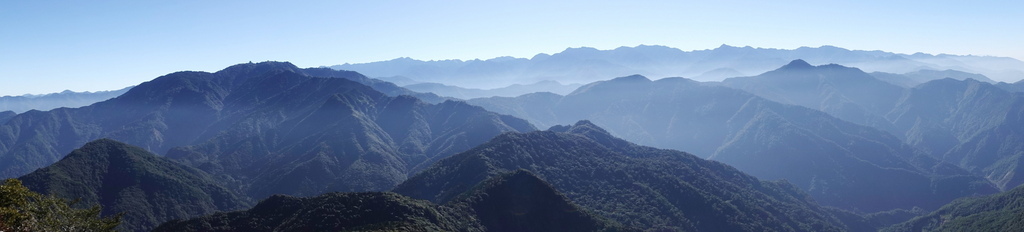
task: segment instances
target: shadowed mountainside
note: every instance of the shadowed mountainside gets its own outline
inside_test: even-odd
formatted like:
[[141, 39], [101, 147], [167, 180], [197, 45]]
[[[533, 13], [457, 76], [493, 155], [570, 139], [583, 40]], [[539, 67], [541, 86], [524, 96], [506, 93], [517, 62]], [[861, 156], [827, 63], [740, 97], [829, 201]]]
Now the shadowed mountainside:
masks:
[[19, 178], [31, 190], [68, 199], [80, 199], [84, 205], [102, 205], [102, 215], [112, 215], [124, 212], [120, 229], [128, 231], [147, 231], [168, 220], [198, 216], [216, 212], [236, 210], [249, 206], [247, 199], [236, 195], [206, 173], [155, 155], [137, 147], [107, 139], [101, 139], [86, 144], [82, 147], [73, 151], [57, 163], [35, 171]]
[[482, 145], [438, 162], [395, 188], [394, 192], [438, 203], [457, 201], [460, 194], [469, 190], [477, 183], [504, 172], [521, 169], [529, 170], [548, 182], [574, 202], [600, 215], [632, 227], [659, 230], [705, 231], [709, 230], [744, 231], [842, 231], [850, 228], [795, 187], [787, 183], [761, 181], [719, 162], [706, 160], [683, 152], [639, 146], [614, 137], [586, 120], [571, 126], [556, 126], [547, 131], [524, 133], [505, 133]]
[[367, 192], [363, 193], [331, 193], [309, 198], [299, 198], [277, 195], [266, 199], [250, 210], [217, 214], [186, 220], [171, 221], [160, 226], [154, 231], [582, 231], [629, 231], [614, 223], [593, 215], [571, 203], [547, 183], [528, 172], [520, 170], [496, 176], [479, 184], [470, 191], [465, 192], [458, 200], [448, 204], [440, 205], [421, 200], [417, 200], [394, 193]]
[[208, 172], [233, 190], [257, 198], [278, 194], [314, 195], [329, 191], [360, 191], [388, 189], [404, 180], [414, 167], [475, 146], [502, 132], [534, 130], [532, 126], [524, 120], [492, 113], [460, 102], [426, 103], [409, 96], [392, 97], [350, 79], [366, 78], [357, 73], [318, 69], [334, 78], [313, 77], [289, 63], [265, 62], [234, 65], [216, 73], [194, 72], [177, 72], [141, 84], [119, 97], [82, 108], [64, 108], [46, 112], [33, 111], [13, 117], [0, 127], [0, 172], [5, 176], [16, 176], [53, 163], [65, 153], [92, 140], [106, 137], [144, 148]]

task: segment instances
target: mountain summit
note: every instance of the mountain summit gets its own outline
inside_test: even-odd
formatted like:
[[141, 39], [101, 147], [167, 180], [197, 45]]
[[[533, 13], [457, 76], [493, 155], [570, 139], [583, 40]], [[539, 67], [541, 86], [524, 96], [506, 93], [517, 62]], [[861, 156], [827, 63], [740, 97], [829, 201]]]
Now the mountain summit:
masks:
[[222, 211], [237, 210], [248, 205], [246, 198], [237, 196], [213, 178], [200, 170], [185, 166], [148, 152], [140, 148], [109, 139], [101, 139], [88, 143], [72, 152], [58, 162], [48, 167], [37, 170], [20, 178], [26, 187], [44, 194], [50, 194], [69, 199], [79, 199], [87, 205], [101, 204], [103, 216], [124, 213], [121, 229], [129, 231], [147, 231], [167, 220], [197, 216]]
[[779, 70], [804, 70], [809, 69], [814, 67], [814, 66], [801, 59], [796, 59], [785, 65], [779, 68]]
[[82, 108], [64, 108], [46, 112], [34, 111], [12, 117], [0, 129], [0, 172], [4, 176], [16, 176], [50, 164], [67, 152], [92, 140], [106, 137], [137, 146], [207, 172], [232, 189], [257, 199], [276, 194], [309, 196], [331, 191], [364, 191], [389, 189], [401, 182], [419, 165], [425, 166], [437, 160], [479, 144], [502, 132], [535, 130], [527, 121], [508, 116], [496, 114], [462, 102], [450, 101], [432, 104], [407, 95], [392, 96], [355, 80], [369, 81], [359, 73], [324, 69], [299, 69], [284, 61], [234, 65], [216, 73], [196, 72], [176, 72], [141, 84], [119, 97]]
[[[760, 231], [765, 230], [794, 231], [798, 228], [819, 231], [843, 230], [847, 226], [835, 218], [824, 208], [818, 206], [793, 186], [785, 183], [760, 181], [720, 162], [710, 161], [682, 152], [639, 146], [613, 137], [592, 123], [583, 121], [570, 126], [557, 126], [550, 130], [525, 133], [505, 133], [482, 145], [440, 161], [396, 187], [393, 191], [416, 198], [442, 203], [457, 201], [461, 194], [472, 189], [475, 184], [503, 173], [519, 170], [528, 170], [563, 193], [572, 201], [591, 210], [596, 214], [625, 224], [629, 227], [693, 231], [715, 230], [738, 231]], [[510, 200], [518, 201], [514, 195], [498, 194]], [[524, 205], [552, 205], [525, 201]], [[523, 188], [544, 188], [539, 185], [529, 184]]]

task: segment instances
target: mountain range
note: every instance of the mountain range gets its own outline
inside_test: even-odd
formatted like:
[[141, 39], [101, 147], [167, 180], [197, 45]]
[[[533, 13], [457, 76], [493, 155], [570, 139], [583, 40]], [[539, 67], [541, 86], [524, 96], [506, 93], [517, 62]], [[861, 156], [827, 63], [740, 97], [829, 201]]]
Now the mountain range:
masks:
[[128, 87], [118, 90], [90, 92], [75, 92], [68, 90], [57, 93], [38, 95], [4, 96], [0, 97], [0, 112], [5, 111], [12, 111], [16, 113], [21, 113], [31, 110], [38, 110], [45, 111], [57, 108], [64, 107], [74, 108], [89, 105], [101, 101], [116, 97], [128, 91], [132, 87]]
[[979, 81], [991, 83], [997, 83], [997, 82], [981, 74], [970, 73], [949, 69], [941, 71], [935, 70], [924, 69], [916, 71], [902, 74], [897, 74], [881, 72], [872, 72], [870, 74], [878, 79], [901, 87], [910, 88], [929, 81], [948, 78], [959, 80], [973, 79]]
[[685, 77], [700, 81], [719, 81], [725, 78], [754, 75], [769, 71], [796, 59], [803, 59], [813, 64], [827, 64], [832, 63], [857, 67], [870, 72], [907, 73], [923, 70], [953, 70], [984, 75], [996, 81], [1013, 82], [1024, 79], [1024, 61], [1004, 57], [915, 54], [902, 54], [880, 51], [849, 50], [833, 46], [805, 47], [789, 50], [726, 46], [706, 50], [684, 51], [671, 47], [642, 45], [634, 47], [621, 47], [610, 50], [600, 50], [588, 47], [572, 48], [553, 54], [538, 54], [530, 58], [501, 57], [485, 60], [450, 60], [424, 61], [406, 58], [367, 63], [334, 65], [333, 69], [357, 71], [372, 77], [400, 77], [420, 82], [431, 82], [470, 88], [490, 89], [516, 84], [525, 84], [548, 80], [554, 80], [564, 83], [588, 83], [618, 76], [637, 74], [655, 78], [670, 77]]
[[344, 72], [327, 69], [300, 69], [289, 63], [265, 62], [235, 65], [215, 73], [181, 72], [166, 75], [139, 85], [119, 97], [81, 108], [64, 108], [48, 111], [32, 111], [15, 116], [0, 126], [0, 172], [5, 177], [15, 177], [56, 162], [64, 154], [95, 139], [110, 138], [140, 147], [209, 173], [234, 191], [259, 199], [273, 194], [314, 195], [329, 191], [353, 191], [386, 190], [403, 181], [415, 167], [473, 147], [502, 132], [535, 130], [527, 121], [485, 111], [481, 108], [454, 101], [430, 104], [410, 96], [393, 97], [350, 79], [368, 78], [353, 72]]
[[419, 92], [436, 94], [441, 96], [465, 99], [500, 96], [503, 97], [512, 97], [537, 92], [549, 92], [559, 94], [566, 94], [571, 92], [582, 85], [578, 84], [562, 84], [555, 81], [543, 81], [526, 85], [515, 84], [501, 88], [491, 89], [476, 89], [447, 85], [436, 83], [420, 83], [403, 86], [410, 90]]
[[475, 99], [467, 101], [493, 111], [525, 118], [541, 128], [574, 120], [588, 119], [605, 128], [613, 135], [644, 145], [687, 151], [702, 157], [723, 162], [752, 175], [766, 180], [784, 179], [804, 190], [823, 204], [866, 213], [902, 208], [909, 209], [916, 207], [934, 209], [958, 197], [993, 193], [999, 191], [991, 183], [949, 163], [944, 163], [904, 143], [898, 138], [881, 130], [848, 122], [815, 110], [771, 101], [740, 90], [707, 84], [681, 78], [668, 78], [652, 81], [642, 76], [636, 75], [588, 84], [565, 96], [547, 93], [529, 94], [513, 98], [498, 97]]
[[1019, 144], [1024, 144], [1020, 118], [1024, 102], [1020, 93], [1007, 90], [1011, 84], [1004, 83], [997, 85], [973, 79], [971, 75], [962, 75], [960, 79], [949, 78], [950, 72], [934, 73], [917, 79], [930, 81], [908, 88], [888, 83], [858, 69], [833, 64], [813, 67], [800, 59], [780, 68], [757, 76], [732, 78], [722, 81], [722, 85], [743, 90], [777, 102], [798, 105], [818, 110], [848, 121], [890, 132], [906, 143], [940, 160], [954, 164], [992, 181], [1000, 188], [1009, 189], [1024, 183], [1024, 175], [1017, 175], [1024, 164], [1019, 161], [1021, 156]]
[[622, 223], [626, 226], [648, 230], [673, 231], [843, 231], [862, 227], [866, 225], [848, 225], [834, 215], [832, 210], [819, 206], [799, 189], [784, 181], [773, 182], [761, 181], [727, 165], [678, 151], [639, 146], [614, 137], [588, 121], [581, 121], [571, 126], [556, 126], [546, 131], [523, 133], [505, 133], [484, 144], [436, 163], [395, 188], [394, 192], [420, 199], [426, 199], [439, 204], [456, 201], [462, 193], [471, 190], [476, 183], [508, 171], [524, 169], [547, 181], [571, 200], [597, 214]]
[[[854, 51], [828, 46], [787, 50], [724, 46], [711, 50], [686, 52], [661, 46], [624, 47], [607, 51], [581, 47], [526, 59], [504, 57], [483, 61], [419, 61], [408, 59], [341, 66], [364, 69], [381, 79], [329, 68], [299, 68], [287, 62], [241, 63], [216, 72], [176, 72], [142, 83], [113, 98], [75, 108], [62, 107], [50, 110], [0, 111], [0, 178], [17, 178], [32, 191], [101, 206], [103, 216], [124, 214], [119, 230], [132, 231], [397, 231], [829, 231], [1012, 230], [1018, 227], [1024, 151], [1024, 84], [1002, 82], [1022, 73], [1020, 62], [1009, 58]], [[713, 82], [673, 77], [652, 80], [643, 75], [678, 76], [685, 74]], [[480, 82], [508, 87], [472, 87]], [[405, 88], [382, 79], [406, 82]]]

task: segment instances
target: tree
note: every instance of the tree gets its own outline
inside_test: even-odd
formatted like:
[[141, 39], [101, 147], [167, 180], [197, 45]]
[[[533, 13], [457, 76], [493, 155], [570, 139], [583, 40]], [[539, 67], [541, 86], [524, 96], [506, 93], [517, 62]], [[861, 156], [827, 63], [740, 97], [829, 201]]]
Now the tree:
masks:
[[120, 214], [109, 217], [100, 217], [101, 211], [99, 205], [88, 208], [73, 208], [77, 201], [67, 200], [53, 196], [44, 195], [34, 192], [23, 186], [18, 179], [7, 179], [0, 187], [0, 231], [114, 231], [120, 223]]

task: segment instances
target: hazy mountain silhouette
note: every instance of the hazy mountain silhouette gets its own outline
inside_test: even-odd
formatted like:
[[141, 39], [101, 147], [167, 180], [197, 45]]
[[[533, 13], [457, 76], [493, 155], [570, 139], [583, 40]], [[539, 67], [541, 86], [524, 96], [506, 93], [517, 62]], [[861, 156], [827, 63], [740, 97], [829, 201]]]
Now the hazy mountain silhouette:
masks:
[[140, 148], [108, 139], [101, 139], [86, 144], [72, 152], [58, 162], [45, 168], [39, 169], [20, 178], [26, 186], [34, 191], [69, 199], [80, 199], [84, 205], [102, 205], [102, 215], [124, 214], [120, 229], [128, 231], [147, 231], [167, 220], [199, 216], [221, 211], [237, 210], [248, 206], [247, 200], [222, 186], [213, 178], [202, 171], [159, 157]]
[[1024, 231], [1024, 224], [1021, 220], [1024, 216], [1024, 185], [1005, 192], [982, 197], [959, 199], [931, 213], [888, 228], [883, 231], [992, 231]]
[[974, 79], [980, 81], [991, 83], [998, 83], [983, 75], [947, 69], [943, 71], [923, 69], [917, 71], [901, 74], [897, 74], [881, 72], [874, 72], [870, 74], [880, 80], [888, 82], [892, 84], [907, 88], [911, 88], [923, 83], [946, 78], [950, 78], [958, 80]]
[[263, 201], [251, 210], [210, 215], [193, 219], [172, 221], [164, 224], [154, 231], [627, 231], [619, 225], [593, 215], [571, 203], [547, 183], [528, 172], [520, 170], [494, 177], [481, 183], [450, 204], [439, 205], [422, 200], [416, 200], [398, 194], [373, 192], [361, 193], [332, 193], [310, 198], [299, 198], [277, 195]]
[[0, 97], [0, 111], [14, 111], [19, 113], [31, 110], [40, 110], [44, 111], [62, 107], [74, 108], [89, 105], [101, 101], [116, 97], [128, 91], [132, 87], [127, 87], [119, 90], [88, 92], [75, 92], [68, 90], [58, 93], [38, 95], [6, 96]]
[[1000, 187], [1006, 189], [1021, 185], [1024, 181], [1022, 157], [1024, 148], [1024, 108], [1024, 97], [1019, 93], [1009, 92], [992, 85], [970, 79], [961, 81], [950, 79], [944, 79], [929, 82], [912, 89], [891, 112], [887, 115], [901, 131], [905, 131], [905, 140], [912, 145], [926, 149], [937, 157], [989, 178]]
[[850, 68], [833, 64], [829, 65], [813, 66], [802, 60], [796, 60], [775, 70], [755, 76], [729, 78], [720, 83], [725, 86], [740, 89], [777, 102], [802, 106], [821, 111], [844, 120], [881, 129], [887, 131], [894, 132], [892, 123], [883, 118], [881, 113], [889, 110], [904, 93], [904, 88], [881, 81], [870, 75], [856, 68]]
[[1023, 163], [1017, 161], [1021, 155], [1018, 145], [1023, 143], [1024, 134], [1016, 128], [1023, 124], [1017, 116], [1024, 102], [1018, 94], [1006, 90], [1010, 84], [1003, 83], [1000, 87], [970, 78], [978, 76], [953, 71], [935, 72], [920, 71], [918, 80], [926, 80], [954, 74], [962, 74], [963, 81], [950, 78], [933, 80], [908, 89], [885, 83], [874, 77], [885, 78], [885, 76], [869, 75], [857, 69], [835, 65], [809, 66], [804, 62], [797, 60], [802, 69], [794, 68], [792, 64], [757, 76], [734, 78], [723, 81], [722, 85], [738, 88], [775, 101], [803, 106], [822, 111], [845, 120], [887, 131], [897, 136], [906, 143], [939, 159], [959, 166], [978, 175], [986, 177], [1005, 190], [1024, 183], [1024, 176], [1015, 174]]
[[[588, 84], [565, 96], [550, 94], [531, 94], [513, 98], [493, 97], [468, 101], [496, 112], [505, 113], [527, 119], [539, 126], [548, 126], [572, 120], [590, 119], [596, 124], [604, 126], [612, 134], [640, 144], [686, 151], [731, 165], [745, 172], [763, 179], [785, 179], [803, 189], [823, 204], [864, 212], [873, 212], [899, 208], [919, 207], [933, 209], [958, 197], [992, 193], [997, 191], [988, 181], [970, 174], [954, 165], [941, 162], [903, 143], [896, 137], [877, 129], [844, 121], [815, 110], [773, 102], [736, 89], [707, 85], [680, 78], [669, 78], [651, 81], [642, 76], [631, 76]], [[807, 68], [811, 65], [795, 64]]]
[[395, 76], [391, 77], [373, 77], [376, 79], [393, 83], [399, 86], [404, 86], [422, 83], [424, 83], [420, 81], [414, 80], [410, 78], [402, 76]]
[[832, 46], [823, 46], [816, 48], [803, 47], [790, 50], [727, 46], [706, 50], [684, 51], [671, 47], [641, 45], [634, 47], [621, 47], [610, 50], [600, 50], [585, 47], [568, 49], [554, 54], [539, 54], [529, 59], [505, 57], [483, 60], [455, 60], [423, 61], [406, 58], [367, 63], [335, 65], [330, 68], [356, 71], [374, 77], [388, 77], [401, 76], [423, 82], [430, 82], [469, 88], [497, 88], [513, 84], [524, 84], [547, 80], [554, 80], [566, 83], [587, 83], [612, 77], [639, 74], [650, 77], [687, 77], [703, 81], [718, 81], [730, 77], [754, 75], [775, 69], [795, 59], [803, 59], [812, 64], [828, 64], [833, 63], [856, 67], [872, 72], [905, 73], [921, 70], [945, 70], [949, 69], [981, 74], [996, 80], [1011, 82], [1024, 78], [1024, 62], [1015, 59], [1002, 57], [913, 54], [908, 55], [879, 51], [849, 50]]
[[[76, 109], [64, 108], [46, 112], [32, 111], [16, 116], [0, 127], [0, 169], [5, 176], [16, 176], [54, 162], [65, 153], [91, 140], [104, 137], [115, 139], [159, 153], [169, 153], [169, 157], [209, 172], [234, 190], [260, 198], [277, 193], [313, 195], [329, 191], [360, 191], [388, 189], [404, 180], [415, 166], [473, 147], [502, 132], [534, 130], [525, 120], [496, 114], [459, 102], [429, 104], [408, 96], [391, 97], [372, 88], [343, 78], [313, 78], [289, 63], [265, 62], [236, 65], [215, 73], [193, 72], [177, 72], [143, 83], [117, 98]], [[347, 75], [362, 77], [356, 73], [319, 69], [336, 77]]]
[[549, 92], [559, 94], [566, 94], [581, 86], [580, 84], [568, 84], [564, 85], [555, 81], [543, 81], [526, 85], [515, 84], [501, 88], [491, 89], [477, 89], [465, 88], [435, 83], [421, 83], [404, 86], [404, 87], [413, 91], [428, 93], [433, 93], [442, 96], [464, 99], [499, 96], [508, 97], [512, 97], [535, 92]]
[[658, 230], [704, 231], [709, 230], [740, 231], [839, 231], [849, 229], [846, 225], [795, 187], [785, 182], [771, 182], [761, 181], [724, 164], [678, 151], [639, 146], [614, 137], [590, 122], [582, 121], [572, 126], [556, 126], [547, 131], [524, 133], [505, 133], [480, 146], [440, 161], [401, 184], [393, 191], [406, 195], [439, 203], [457, 201], [460, 194], [469, 190], [478, 182], [507, 171], [525, 169], [544, 179], [574, 202], [600, 215], [633, 227]]
[[1024, 92], [1024, 80], [1020, 81], [1018, 81], [1013, 83], [1009, 83], [1001, 82], [996, 84], [996, 86], [1008, 91], [1013, 92]]

